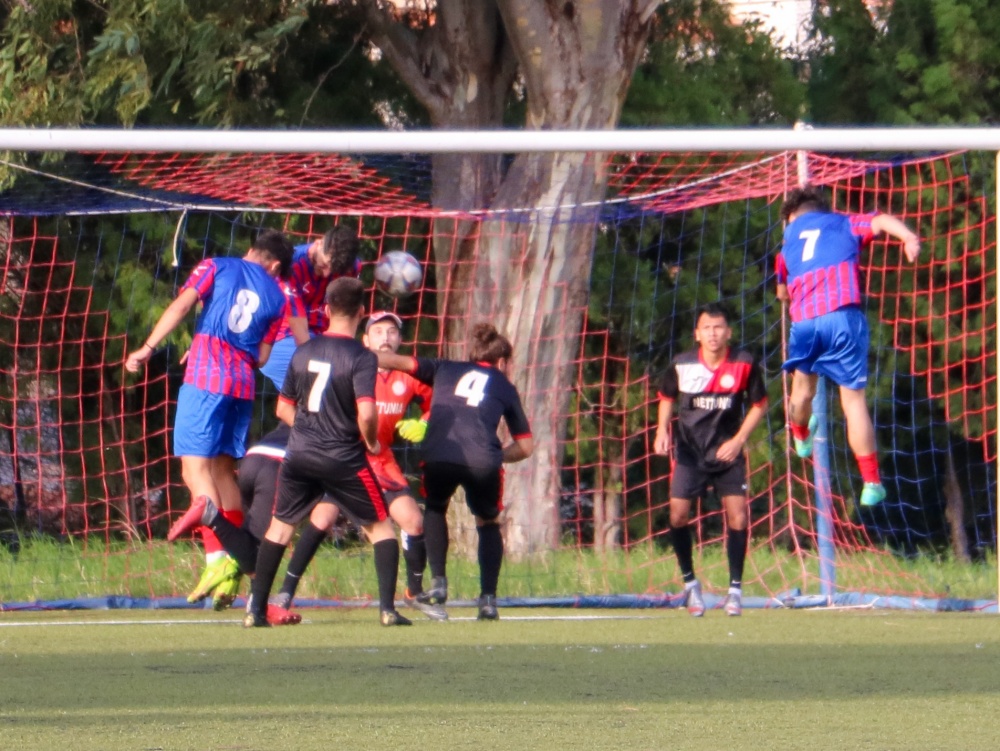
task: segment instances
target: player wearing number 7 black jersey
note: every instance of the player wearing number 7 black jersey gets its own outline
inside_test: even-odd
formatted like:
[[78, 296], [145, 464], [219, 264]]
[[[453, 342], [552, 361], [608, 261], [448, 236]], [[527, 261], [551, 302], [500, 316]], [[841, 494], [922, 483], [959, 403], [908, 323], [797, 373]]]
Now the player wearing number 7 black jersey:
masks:
[[[379, 367], [405, 371], [434, 389], [423, 448], [423, 486], [426, 497], [424, 517], [424, 536], [433, 585], [423, 593], [421, 601], [442, 605], [447, 599], [446, 561], [448, 546], [447, 508], [451, 497], [460, 485], [465, 491], [466, 501], [475, 519], [479, 539], [478, 554], [480, 577], [479, 620], [497, 620], [496, 593], [503, 556], [503, 542], [498, 518], [502, 509], [503, 463], [517, 462], [529, 457], [533, 450], [533, 440], [518, 392], [508, 378], [512, 346], [492, 325], [483, 323], [473, 327], [469, 362], [408, 357], [386, 352], [378, 352]], [[501, 418], [513, 439], [506, 446], [502, 444], [497, 432]]]
[[[178, 396], [173, 438], [175, 455], [181, 458], [182, 476], [194, 502], [207, 497], [237, 527], [242, 523], [241, 499], [235, 476], [235, 461], [244, 455], [255, 393], [255, 369], [268, 359], [272, 343], [288, 307], [288, 290], [276, 280], [285, 274], [292, 260], [293, 247], [281, 232], [264, 229], [243, 259], [231, 258], [206, 259], [195, 268], [178, 295], [158, 320], [142, 346], [126, 358], [126, 370], [137, 373], [163, 340], [176, 328], [199, 302], [204, 306], [197, 320], [182, 387]], [[205, 529], [204, 536], [209, 569], [219, 568], [217, 574], [207, 570], [202, 582], [188, 599], [196, 600], [207, 596], [227, 572], [225, 551], [213, 533]]]

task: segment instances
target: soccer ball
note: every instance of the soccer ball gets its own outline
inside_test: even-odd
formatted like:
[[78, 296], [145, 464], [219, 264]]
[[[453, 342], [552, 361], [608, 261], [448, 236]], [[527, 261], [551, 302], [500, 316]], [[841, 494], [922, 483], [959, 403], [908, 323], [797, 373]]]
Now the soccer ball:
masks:
[[395, 297], [402, 297], [412, 293], [421, 285], [423, 273], [420, 263], [411, 255], [403, 251], [391, 251], [382, 255], [375, 267], [375, 281], [377, 286], [388, 295]]

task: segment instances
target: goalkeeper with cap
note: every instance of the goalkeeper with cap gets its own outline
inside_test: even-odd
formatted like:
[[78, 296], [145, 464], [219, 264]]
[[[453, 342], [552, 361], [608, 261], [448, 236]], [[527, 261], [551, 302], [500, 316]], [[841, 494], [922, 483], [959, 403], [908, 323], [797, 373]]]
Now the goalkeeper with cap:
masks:
[[[658, 416], [654, 447], [656, 454], [667, 455], [674, 449], [672, 474], [670, 480], [670, 537], [684, 582], [684, 603], [692, 616], [701, 617], [705, 608], [700, 584], [693, 569], [692, 542], [689, 525], [691, 504], [713, 487], [721, 500], [727, 523], [726, 545], [730, 580], [724, 611], [732, 617], [742, 614], [742, 579], [748, 539], [748, 525], [745, 444], [766, 413], [767, 394], [760, 365], [749, 353], [728, 347], [731, 336], [728, 313], [721, 305], [713, 303], [699, 309], [694, 332], [698, 348], [679, 354], [666, 371], [659, 390]], [[676, 425], [671, 432], [671, 421], [676, 413]]]

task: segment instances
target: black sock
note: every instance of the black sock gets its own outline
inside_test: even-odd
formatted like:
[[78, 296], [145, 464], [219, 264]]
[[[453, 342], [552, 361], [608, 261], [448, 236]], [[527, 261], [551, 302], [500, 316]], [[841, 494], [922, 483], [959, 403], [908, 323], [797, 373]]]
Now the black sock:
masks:
[[303, 529], [295, 546], [286, 573], [283, 583], [279, 591], [289, 595], [289, 600], [294, 598], [301, 577], [322, 543], [327, 538], [327, 530], [320, 529], [310, 522]]
[[260, 542], [245, 529], [236, 526], [219, 513], [209, 526], [218, 538], [228, 554], [236, 560], [243, 574], [254, 574]]
[[423, 574], [427, 559], [427, 554], [424, 535], [407, 535], [403, 532], [403, 557], [406, 565], [407, 587], [409, 594], [415, 596], [423, 591], [422, 586]]
[[395, 594], [397, 581], [399, 561], [399, 548], [397, 540], [393, 538], [374, 543], [374, 558], [379, 590], [380, 610], [395, 610]]
[[266, 617], [269, 594], [286, 549], [284, 545], [265, 539], [261, 541], [255, 569], [255, 575], [251, 586], [252, 608], [254, 613], [259, 617]]
[[730, 587], [741, 588], [748, 537], [747, 529], [735, 530], [730, 528], [727, 533], [726, 547], [730, 574]]
[[478, 534], [478, 556], [480, 569], [481, 595], [496, 595], [498, 581], [503, 559], [503, 541], [499, 524], [486, 524], [477, 528]]
[[692, 548], [692, 543], [689, 525], [686, 524], [678, 527], [671, 527], [670, 532], [670, 536], [678, 563], [684, 582], [687, 583], [696, 580], [693, 569]]
[[445, 511], [434, 509], [428, 507], [424, 514], [424, 534], [427, 559], [432, 577], [446, 577], [446, 564], [449, 542], [447, 521]]

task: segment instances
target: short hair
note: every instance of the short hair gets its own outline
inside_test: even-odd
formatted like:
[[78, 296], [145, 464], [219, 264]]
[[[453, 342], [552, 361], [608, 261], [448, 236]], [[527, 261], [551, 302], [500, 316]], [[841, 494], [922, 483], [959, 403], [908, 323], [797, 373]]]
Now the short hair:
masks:
[[498, 332], [494, 326], [488, 323], [479, 323], [474, 326], [471, 333], [470, 360], [474, 362], [485, 362], [493, 365], [503, 358], [510, 359], [513, 353], [513, 349], [509, 340]]
[[701, 317], [706, 315], [713, 318], [722, 317], [728, 327], [731, 321], [731, 317], [728, 309], [722, 304], [718, 302], [712, 302], [698, 307], [695, 323], [696, 327], [700, 321]]
[[823, 192], [819, 187], [807, 184], [790, 192], [785, 200], [781, 209], [781, 217], [786, 222], [791, 215], [803, 209], [814, 211], [829, 212], [831, 207]]
[[360, 248], [360, 242], [355, 232], [344, 225], [339, 225], [323, 234], [322, 253], [331, 262], [331, 275], [336, 276], [355, 275], [357, 260]]
[[279, 262], [279, 276], [286, 276], [293, 260], [294, 249], [291, 243], [281, 231], [273, 229], [264, 229], [258, 235], [251, 249], [272, 260]]
[[364, 285], [359, 279], [352, 277], [340, 277], [330, 282], [326, 291], [326, 303], [329, 307], [332, 314], [347, 317], [354, 317], [362, 307], [364, 299]]

